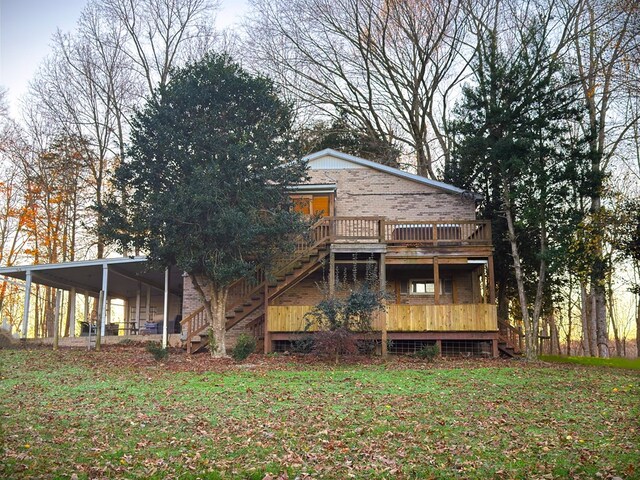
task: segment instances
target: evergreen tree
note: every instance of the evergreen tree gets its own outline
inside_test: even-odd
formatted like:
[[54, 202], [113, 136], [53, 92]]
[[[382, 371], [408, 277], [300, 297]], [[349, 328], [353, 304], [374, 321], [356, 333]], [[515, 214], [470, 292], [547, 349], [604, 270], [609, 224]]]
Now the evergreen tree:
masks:
[[151, 263], [161, 267], [173, 265], [187, 273], [199, 293], [210, 321], [213, 334], [212, 355], [225, 355], [225, 320], [227, 293], [232, 284], [244, 278], [252, 278], [258, 269], [268, 270], [275, 259], [293, 246], [293, 235], [307, 228], [302, 218], [290, 209], [288, 187], [306, 177], [306, 165], [302, 162], [291, 131], [293, 110], [278, 99], [270, 80], [248, 74], [226, 56], [208, 55], [202, 60], [175, 71], [171, 79], [137, 115], [133, 124], [129, 157], [116, 171], [116, 192], [127, 192], [126, 206], [112, 198], [107, 208], [108, 217], [106, 234], [124, 248], [136, 248], [147, 252]]
[[450, 126], [454, 148], [451, 162], [445, 174], [447, 180], [462, 187], [482, 192], [485, 198], [481, 208], [483, 217], [492, 221], [494, 238], [499, 308], [499, 318], [506, 319], [515, 284], [525, 330], [527, 357], [535, 359], [539, 320], [548, 294], [549, 276], [555, 272], [558, 262], [570, 236], [567, 231], [576, 225], [580, 215], [566, 202], [566, 197], [580, 182], [581, 165], [585, 161], [579, 145], [571, 140], [570, 127], [582, 112], [558, 62], [548, 52], [545, 37], [534, 21], [520, 39], [518, 47], [508, 55], [500, 48], [493, 32], [488, 33], [481, 46], [477, 61], [477, 84], [464, 89], [462, 102], [456, 108], [456, 119]]

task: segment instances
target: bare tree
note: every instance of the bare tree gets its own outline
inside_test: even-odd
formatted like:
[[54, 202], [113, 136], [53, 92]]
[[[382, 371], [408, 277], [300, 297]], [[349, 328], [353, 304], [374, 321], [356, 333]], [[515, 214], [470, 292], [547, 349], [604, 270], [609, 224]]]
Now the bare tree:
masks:
[[288, 94], [305, 108], [336, 118], [346, 114], [350, 120], [371, 137], [399, 142], [407, 153], [413, 154], [418, 174], [435, 177], [437, 159], [448, 158], [449, 150], [443, 126], [447, 100], [465, 72], [471, 55], [462, 56], [467, 23], [460, 2], [444, 0], [388, 2], [376, 0], [255, 0], [253, 16], [248, 25], [247, 59], [278, 82]]
[[216, 40], [215, 32], [212, 27], [218, 3], [210, 0], [93, 0], [90, 6], [100, 12], [101, 16], [123, 28], [128, 36], [123, 51], [134, 64], [137, 75], [144, 81], [146, 94], [152, 97], [156, 96], [158, 87], [166, 85], [172, 68], [188, 59], [196, 58], [212, 48]]
[[[602, 224], [603, 210], [603, 179], [606, 175], [609, 165], [619, 146], [637, 124], [638, 116], [621, 122], [615, 110], [620, 101], [625, 98], [626, 76], [619, 70], [622, 65], [637, 62], [639, 9], [635, 2], [608, 2], [600, 0], [580, 0], [574, 28], [574, 54], [576, 69], [588, 115], [588, 122], [585, 128], [589, 141], [589, 149], [591, 160], [591, 174], [595, 188], [591, 196], [590, 209], [591, 220], [598, 226], [593, 232], [603, 232], [606, 226]], [[598, 354], [602, 357], [609, 357], [608, 338], [608, 325], [606, 311], [606, 267], [603, 252], [603, 239], [601, 235], [594, 243], [593, 262], [590, 272], [592, 315], [595, 320]]]

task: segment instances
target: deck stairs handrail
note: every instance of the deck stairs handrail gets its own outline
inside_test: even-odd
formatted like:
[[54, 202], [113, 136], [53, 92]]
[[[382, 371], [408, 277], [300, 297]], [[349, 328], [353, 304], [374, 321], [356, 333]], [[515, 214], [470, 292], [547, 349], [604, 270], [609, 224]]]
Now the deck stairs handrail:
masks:
[[[325, 249], [330, 240], [330, 225], [324, 218], [313, 224], [307, 234], [297, 237], [294, 242], [294, 250], [292, 254], [280, 260], [268, 278], [262, 270], [257, 271], [251, 278], [239, 280], [229, 288], [226, 321], [226, 330], [230, 329], [263, 305], [265, 289], [268, 293], [269, 300], [289, 289], [306, 275], [320, 267], [319, 261], [328, 253]], [[186, 345], [188, 353], [194, 353], [194, 341], [201, 349], [208, 341], [201, 336], [208, 331], [209, 324], [205, 308], [201, 306], [181, 321], [183, 332], [183, 339]], [[318, 262], [308, 262], [312, 257], [318, 257]]]

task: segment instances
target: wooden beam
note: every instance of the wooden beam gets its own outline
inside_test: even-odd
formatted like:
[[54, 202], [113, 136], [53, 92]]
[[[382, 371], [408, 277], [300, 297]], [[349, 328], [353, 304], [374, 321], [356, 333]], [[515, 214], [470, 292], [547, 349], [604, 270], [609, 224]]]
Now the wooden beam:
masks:
[[271, 335], [269, 327], [269, 317], [268, 312], [269, 300], [268, 282], [264, 282], [264, 337], [264, 353], [266, 354], [271, 353], [272, 349], [272, 344]]
[[383, 357], [387, 357], [387, 328], [386, 295], [386, 255], [381, 252], [380, 257], [379, 273], [380, 289], [383, 294], [382, 300], [384, 309], [379, 312], [379, 314], [381, 317], [381, 328], [382, 332], [381, 337], [381, 352]]
[[495, 288], [494, 265], [493, 255], [488, 256], [488, 271], [489, 293], [489, 303], [494, 306], [496, 299], [495, 300], [496, 293]]
[[438, 257], [434, 257], [433, 267], [434, 277], [434, 304], [439, 306], [440, 300], [440, 279]]
[[329, 293], [332, 297], [335, 293], [335, 277], [336, 273], [335, 268], [336, 261], [335, 258], [335, 254], [332, 249], [329, 255]]

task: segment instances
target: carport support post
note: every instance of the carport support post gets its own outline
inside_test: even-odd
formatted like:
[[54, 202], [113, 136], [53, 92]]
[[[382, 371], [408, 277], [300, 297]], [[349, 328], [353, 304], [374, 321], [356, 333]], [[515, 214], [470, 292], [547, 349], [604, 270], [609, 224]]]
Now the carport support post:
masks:
[[60, 317], [60, 310], [62, 293], [60, 289], [56, 289], [55, 292], [54, 322], [54, 329], [53, 350], [58, 350], [59, 344]]
[[147, 286], [146, 295], [146, 321], [148, 322], [152, 322], [153, 320], [151, 314], [151, 288], [148, 284]]
[[166, 349], [168, 345], [168, 327], [169, 289], [169, 277], [170, 271], [168, 266], [165, 270], [164, 293], [163, 321], [163, 328], [162, 345], [163, 349]]
[[107, 307], [108, 289], [108, 265], [103, 263], [102, 288], [102, 292], [103, 292], [101, 305], [100, 306], [100, 324], [101, 336], [105, 336], [106, 330]]
[[75, 337], [76, 321], [76, 288], [71, 288], [69, 295], [69, 335], [71, 338]]
[[23, 315], [22, 334], [22, 338], [27, 339], [28, 329], [29, 310], [30, 302], [31, 286], [32, 278], [32, 274], [31, 270], [26, 270], [26, 275], [25, 280], [26, 282], [25, 287], [24, 310]]
[[140, 326], [141, 328], [140, 321], [140, 317], [141, 295], [141, 283], [139, 280], [136, 296], [135, 318], [135, 326], [139, 333]]

